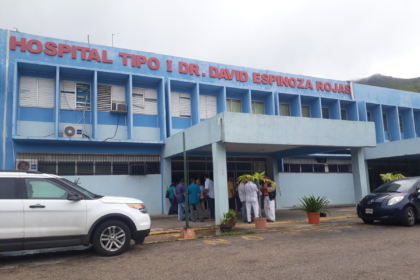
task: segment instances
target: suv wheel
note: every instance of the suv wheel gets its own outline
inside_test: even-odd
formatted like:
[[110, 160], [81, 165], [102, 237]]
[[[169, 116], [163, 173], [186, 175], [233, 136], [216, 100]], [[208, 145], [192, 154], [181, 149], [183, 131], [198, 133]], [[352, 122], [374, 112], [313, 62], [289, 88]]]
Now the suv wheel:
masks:
[[403, 213], [402, 222], [403, 225], [409, 227], [414, 226], [416, 221], [416, 215], [414, 210], [413, 207], [409, 206], [407, 207], [406, 207]]
[[126, 224], [120, 221], [114, 220], [103, 222], [96, 230], [93, 237], [93, 245], [96, 251], [100, 254], [106, 256], [114, 256], [119, 255], [125, 251], [129, 247], [131, 240], [131, 234], [130, 230]]

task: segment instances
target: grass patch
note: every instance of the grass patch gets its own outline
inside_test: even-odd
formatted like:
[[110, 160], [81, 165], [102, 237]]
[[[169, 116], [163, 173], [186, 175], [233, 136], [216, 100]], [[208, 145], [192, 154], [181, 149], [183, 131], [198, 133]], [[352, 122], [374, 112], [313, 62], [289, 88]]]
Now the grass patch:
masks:
[[197, 235], [195, 236], [200, 239], [204, 238], [204, 235], [199, 234]]
[[220, 236], [234, 236], [238, 235], [251, 234], [255, 233], [255, 231], [249, 230], [250, 231], [245, 231], [233, 232], [229, 232], [221, 233]]

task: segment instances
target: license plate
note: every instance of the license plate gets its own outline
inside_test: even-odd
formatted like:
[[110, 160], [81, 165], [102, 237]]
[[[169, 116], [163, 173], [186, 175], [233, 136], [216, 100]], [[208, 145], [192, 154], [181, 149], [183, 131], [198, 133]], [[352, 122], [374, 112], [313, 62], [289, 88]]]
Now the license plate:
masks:
[[370, 209], [366, 208], [365, 211], [366, 214], [373, 214], [373, 209]]

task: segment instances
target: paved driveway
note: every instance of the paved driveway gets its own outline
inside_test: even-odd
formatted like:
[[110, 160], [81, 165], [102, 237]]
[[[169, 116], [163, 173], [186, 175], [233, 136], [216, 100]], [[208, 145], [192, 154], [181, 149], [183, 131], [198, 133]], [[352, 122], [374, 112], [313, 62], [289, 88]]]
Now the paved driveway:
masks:
[[350, 223], [327, 224], [322, 226], [276, 232], [238, 236], [229, 236], [136, 246], [132, 246], [130, 251], [118, 257], [108, 258], [99, 257], [92, 250], [43, 254], [19, 257], [0, 257], [0, 279], [214, 279], [418, 279], [420, 274], [418, 248], [420, 232], [420, 224], [412, 228], [383, 224], [365, 225], [356, 220]]

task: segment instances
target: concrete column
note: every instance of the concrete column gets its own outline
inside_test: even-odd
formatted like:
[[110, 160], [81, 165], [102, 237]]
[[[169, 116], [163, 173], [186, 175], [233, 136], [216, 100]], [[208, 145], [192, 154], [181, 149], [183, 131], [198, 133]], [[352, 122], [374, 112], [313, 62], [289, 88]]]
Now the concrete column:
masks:
[[361, 198], [369, 193], [368, 172], [367, 164], [364, 155], [363, 148], [351, 148], [351, 156], [353, 176], [354, 185], [355, 201], [356, 205]]
[[212, 143], [213, 170], [214, 178], [215, 204], [215, 224], [218, 226], [223, 218], [223, 214], [228, 212], [229, 207], [228, 202], [227, 177], [226, 152], [226, 148], [224, 143], [216, 142], [218, 143]]
[[171, 169], [171, 158], [163, 158], [161, 162], [162, 185], [162, 214], [168, 213], [170, 205], [170, 204], [169, 200], [165, 198], [166, 191], [166, 187], [169, 187], [171, 183], [172, 178]]

